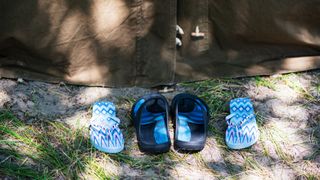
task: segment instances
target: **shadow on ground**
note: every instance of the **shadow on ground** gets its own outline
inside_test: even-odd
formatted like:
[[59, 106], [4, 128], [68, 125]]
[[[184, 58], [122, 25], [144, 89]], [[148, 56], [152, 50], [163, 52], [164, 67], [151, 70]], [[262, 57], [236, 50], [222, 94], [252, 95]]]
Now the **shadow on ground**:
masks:
[[[319, 137], [320, 128], [319, 121], [320, 104], [319, 71], [291, 74], [273, 77], [215, 80], [177, 85], [176, 91], [164, 94], [170, 101], [177, 93], [186, 91], [194, 93], [204, 98], [211, 108], [211, 120], [207, 144], [204, 150], [198, 153], [190, 154], [183, 154], [172, 150], [168, 153], [155, 156], [145, 155], [139, 151], [129, 114], [132, 105], [136, 98], [156, 90], [137, 88], [128, 88], [114, 89], [98, 87], [86, 87], [61, 84], [51, 84], [39, 82], [17, 82], [12, 80], [2, 79], [0, 89], [1, 128], [0, 133], [0, 171], [3, 177], [24, 177], [83, 178], [93, 177], [98, 178], [132, 178], [136, 177], [147, 178], [189, 178], [204, 179], [227, 178], [244, 178], [255, 177], [271, 179], [276, 178], [318, 178], [320, 170]], [[96, 151], [91, 146], [88, 140], [88, 131], [87, 127], [91, 117], [91, 104], [98, 100], [106, 100], [114, 102], [117, 106], [118, 115], [122, 121], [121, 126], [126, 142], [126, 150], [119, 154], [110, 155]], [[227, 126], [223, 119], [228, 113], [227, 103], [230, 99], [242, 96], [248, 96], [253, 99], [261, 134], [259, 142], [251, 148], [239, 151], [228, 150], [224, 142], [224, 133]], [[172, 138], [172, 127], [170, 126]]]

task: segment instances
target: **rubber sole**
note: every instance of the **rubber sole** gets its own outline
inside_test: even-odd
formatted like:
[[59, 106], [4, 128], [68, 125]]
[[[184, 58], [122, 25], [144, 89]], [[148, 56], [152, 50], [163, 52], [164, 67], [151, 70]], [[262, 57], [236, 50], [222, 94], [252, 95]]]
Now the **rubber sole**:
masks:
[[178, 151], [188, 151], [195, 152], [203, 150], [204, 146], [205, 146], [205, 142], [194, 143], [184, 142], [183, 141], [175, 140], [174, 145], [174, 149]]
[[95, 145], [95, 144], [92, 143], [94, 148], [98, 149], [98, 150], [106, 153], [113, 154], [121, 152], [124, 148], [124, 146], [120, 147], [122, 148], [112, 149], [105, 149]]
[[148, 145], [138, 142], [138, 146], [140, 151], [145, 153], [152, 154], [159, 154], [168, 152], [170, 149], [171, 143], [169, 143], [159, 144], [155, 146], [156, 145]]

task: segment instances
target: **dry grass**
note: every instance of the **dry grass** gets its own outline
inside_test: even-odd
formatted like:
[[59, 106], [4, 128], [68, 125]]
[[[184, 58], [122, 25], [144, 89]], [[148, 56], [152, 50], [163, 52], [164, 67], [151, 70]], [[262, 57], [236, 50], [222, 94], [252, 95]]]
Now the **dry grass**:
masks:
[[[153, 156], [144, 154], [139, 151], [135, 138], [134, 128], [130, 122], [129, 111], [135, 99], [129, 95], [117, 99], [117, 107], [125, 111], [120, 117], [126, 122], [121, 125], [126, 141], [126, 149], [118, 154], [111, 155], [100, 152], [91, 147], [88, 137], [88, 129], [80, 125], [70, 125], [64, 122], [48, 121], [44, 119], [31, 123], [24, 122], [16, 118], [12, 109], [0, 110], [0, 177], [43, 179], [111, 179], [140, 177], [145, 178], [163, 179], [170, 178], [175, 179], [179, 178], [184, 179], [230, 179], [249, 178], [280, 179], [293, 178], [320, 179], [320, 160], [319, 141], [320, 124], [319, 109], [314, 108], [320, 106], [320, 84], [319, 71], [310, 73], [292, 74], [273, 77], [259, 77], [239, 79], [219, 79], [178, 85], [182, 89], [198, 95], [207, 102], [211, 110], [211, 118], [209, 126], [209, 134], [207, 146], [202, 152], [191, 154], [178, 153], [172, 149], [169, 153]], [[250, 148], [239, 151], [235, 151], [228, 149], [224, 142], [224, 136], [226, 125], [224, 118], [228, 113], [228, 103], [233, 97], [248, 96], [255, 102], [257, 118], [261, 134], [259, 142]], [[295, 92], [299, 98], [294, 101], [290, 98], [290, 103], [287, 103], [288, 113], [295, 110], [296, 104], [309, 115], [307, 119], [298, 119], [288, 115], [279, 116], [270, 110], [271, 106], [277, 111], [277, 104], [269, 103], [282, 97], [275, 96], [279, 90], [279, 85], [283, 85]], [[309, 77], [308, 83], [301, 82], [305, 75]], [[90, 107], [86, 110], [90, 114]]]

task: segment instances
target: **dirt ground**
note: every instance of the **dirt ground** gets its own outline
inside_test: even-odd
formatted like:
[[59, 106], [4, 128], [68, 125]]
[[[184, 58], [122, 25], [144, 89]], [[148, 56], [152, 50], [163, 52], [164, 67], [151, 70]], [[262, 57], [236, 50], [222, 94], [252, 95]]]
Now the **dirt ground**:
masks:
[[[181, 92], [192, 92], [207, 101], [211, 110], [211, 115], [209, 135], [205, 149], [199, 153], [191, 154], [178, 153], [173, 149], [161, 159], [161, 162], [142, 167], [130, 165], [123, 161], [114, 165], [114, 176], [121, 178], [130, 178], [147, 177], [151, 178], [192, 179], [256, 178], [271, 179], [307, 179], [320, 179], [320, 71], [309, 72], [268, 77], [259, 77], [235, 79], [217, 79], [209, 81], [190, 83], [178, 84], [172, 92], [162, 93], [170, 101], [177, 94]], [[131, 88], [117, 88], [89, 87], [60, 84], [54, 84], [32, 81], [0, 79], [0, 110], [6, 110], [11, 112], [19, 119], [27, 124], [33, 124], [42, 121], [56, 121], [65, 123], [72, 127], [87, 126], [91, 117], [91, 107], [94, 102], [100, 100], [106, 100], [114, 102], [117, 106], [118, 116], [121, 120], [121, 128], [124, 133], [126, 144], [124, 154], [138, 160], [149, 157], [138, 150], [136, 146], [136, 140], [133, 127], [129, 116], [131, 107], [136, 99], [148, 93], [157, 92], [157, 89]], [[240, 151], [234, 151], [227, 148], [224, 143], [224, 133], [226, 129], [226, 124], [224, 118], [228, 113], [227, 102], [233, 98], [242, 96], [249, 97], [253, 100], [261, 134], [260, 140], [253, 147]], [[5, 157], [0, 158], [0, 164]], [[170, 127], [172, 134], [172, 125]]]

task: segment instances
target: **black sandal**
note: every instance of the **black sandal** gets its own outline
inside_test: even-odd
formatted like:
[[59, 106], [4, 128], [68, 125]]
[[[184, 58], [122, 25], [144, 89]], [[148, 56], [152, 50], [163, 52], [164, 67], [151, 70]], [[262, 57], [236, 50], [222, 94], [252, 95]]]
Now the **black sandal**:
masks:
[[183, 93], [175, 96], [173, 100], [172, 99], [171, 111], [174, 129], [175, 129], [174, 138], [174, 147], [176, 150], [187, 151], [200, 151], [204, 148], [207, 136], [208, 123], [209, 119], [209, 109], [205, 102], [198, 97], [197, 96], [185, 93]]
[[134, 126], [136, 130], [137, 139], [140, 150], [144, 152], [156, 154], [161, 153], [168, 152], [170, 148], [171, 144], [168, 128], [169, 110], [169, 106], [167, 101], [165, 97], [159, 94], [153, 94], [147, 95], [142, 97], [133, 105], [131, 113], [132, 118], [134, 122]]

